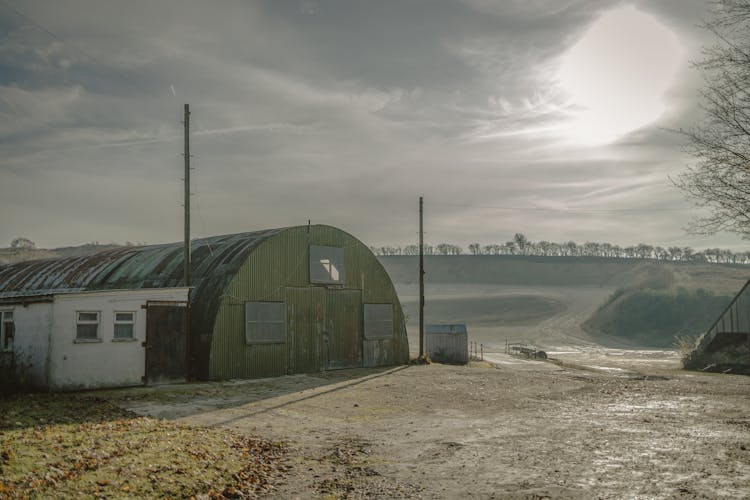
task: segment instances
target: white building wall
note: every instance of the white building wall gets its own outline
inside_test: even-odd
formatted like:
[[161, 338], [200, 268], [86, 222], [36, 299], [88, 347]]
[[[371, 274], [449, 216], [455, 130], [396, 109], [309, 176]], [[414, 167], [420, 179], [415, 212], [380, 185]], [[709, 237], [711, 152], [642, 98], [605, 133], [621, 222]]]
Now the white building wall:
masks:
[[[52, 331], [49, 354], [49, 388], [54, 389], [73, 389], [96, 388], [141, 385], [145, 369], [146, 311], [143, 307], [149, 301], [187, 301], [189, 288], [166, 288], [162, 289], [145, 289], [86, 292], [55, 295], [52, 314]], [[77, 311], [99, 312], [98, 338], [93, 341], [76, 340]], [[115, 312], [135, 312], [134, 336], [132, 340], [114, 339], [114, 326]]]
[[49, 343], [52, 321], [52, 302], [40, 302], [23, 305], [0, 305], [0, 311], [13, 311], [13, 319], [15, 327], [15, 333], [12, 346], [12, 362], [9, 353], [0, 353], [0, 356], [5, 356], [4, 362], [12, 363], [12, 368], [15, 375], [14, 380], [20, 385], [44, 388], [48, 386], [47, 371], [47, 361], [49, 350]]

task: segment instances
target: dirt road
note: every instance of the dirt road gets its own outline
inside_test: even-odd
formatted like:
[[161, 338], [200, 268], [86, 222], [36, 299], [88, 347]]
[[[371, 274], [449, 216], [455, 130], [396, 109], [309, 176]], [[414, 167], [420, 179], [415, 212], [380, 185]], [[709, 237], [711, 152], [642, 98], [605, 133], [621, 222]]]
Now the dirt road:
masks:
[[662, 367], [636, 366], [639, 371], [578, 369], [496, 355], [497, 364], [473, 363], [468, 366], [436, 365], [399, 367], [385, 370], [350, 370], [266, 380], [192, 385], [113, 392], [114, 400], [134, 411], [204, 426], [233, 428], [287, 443], [290, 472], [271, 494], [280, 498], [342, 497], [347, 498], [636, 498], [750, 498], [750, 377], [688, 373]]

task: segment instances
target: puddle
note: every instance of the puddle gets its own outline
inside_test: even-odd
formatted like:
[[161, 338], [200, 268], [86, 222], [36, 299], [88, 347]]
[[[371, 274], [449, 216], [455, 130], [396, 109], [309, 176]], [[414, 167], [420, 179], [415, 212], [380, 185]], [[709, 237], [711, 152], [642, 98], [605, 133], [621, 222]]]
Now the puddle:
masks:
[[624, 368], [610, 367], [605, 366], [589, 365], [582, 365], [585, 366], [585, 367], [601, 371], [610, 372], [628, 373], [628, 370], [622, 369]]

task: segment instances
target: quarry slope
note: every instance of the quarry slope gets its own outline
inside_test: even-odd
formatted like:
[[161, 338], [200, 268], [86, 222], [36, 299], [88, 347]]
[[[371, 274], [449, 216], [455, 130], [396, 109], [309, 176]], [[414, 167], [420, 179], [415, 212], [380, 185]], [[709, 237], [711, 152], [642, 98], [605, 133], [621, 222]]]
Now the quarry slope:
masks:
[[[494, 256], [425, 256], [426, 323], [466, 323], [469, 328], [469, 337], [495, 350], [503, 348], [506, 341], [528, 341], [549, 349], [566, 350], [571, 346], [600, 345], [615, 347], [675, 347], [674, 334], [693, 335], [713, 320], [718, 307], [741, 288], [750, 276], [750, 269], [745, 266], [581, 257]], [[413, 353], [418, 349], [418, 256], [386, 256], [379, 258], [394, 282], [407, 315], [407, 328]], [[676, 298], [665, 302], [677, 309], [668, 311], [652, 310], [637, 323], [628, 322], [629, 310], [621, 306], [630, 296], [656, 292], [667, 297], [702, 294], [713, 296], [709, 300], [719, 306], [696, 309], [696, 316], [674, 325], [660, 317], [678, 314], [685, 302]], [[659, 322], [667, 325], [667, 331], [642, 328]]]

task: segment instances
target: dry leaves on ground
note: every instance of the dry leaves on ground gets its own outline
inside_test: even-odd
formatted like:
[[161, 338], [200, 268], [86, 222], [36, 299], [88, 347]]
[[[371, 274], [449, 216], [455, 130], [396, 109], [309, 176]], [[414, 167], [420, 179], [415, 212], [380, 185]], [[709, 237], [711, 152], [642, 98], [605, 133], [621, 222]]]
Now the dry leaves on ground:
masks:
[[284, 451], [281, 445], [220, 429], [196, 428], [173, 422], [137, 416], [96, 397], [68, 394], [32, 394], [0, 399], [0, 498], [71, 497], [89, 496], [108, 497], [236, 498], [250, 496], [271, 490], [274, 482], [283, 474], [282, 458]]

